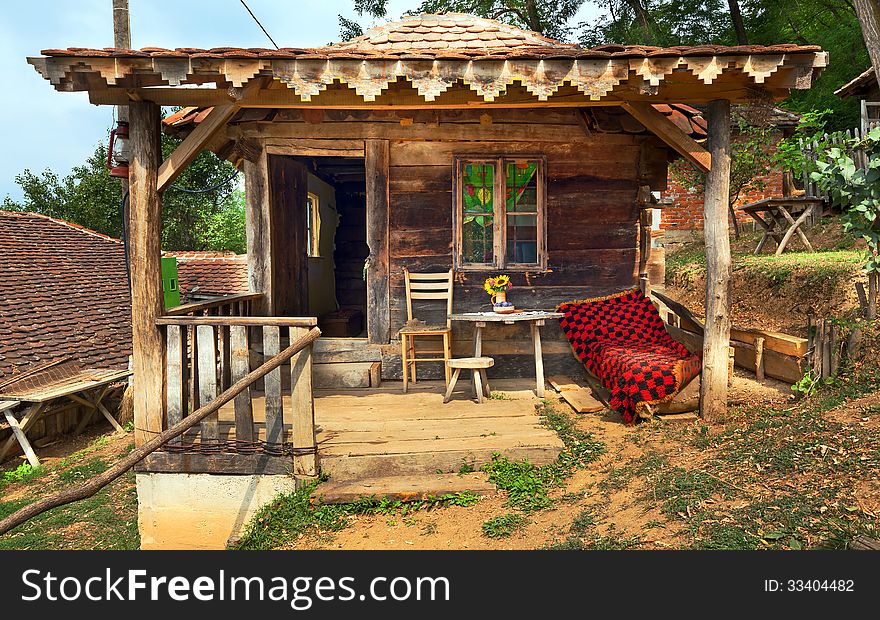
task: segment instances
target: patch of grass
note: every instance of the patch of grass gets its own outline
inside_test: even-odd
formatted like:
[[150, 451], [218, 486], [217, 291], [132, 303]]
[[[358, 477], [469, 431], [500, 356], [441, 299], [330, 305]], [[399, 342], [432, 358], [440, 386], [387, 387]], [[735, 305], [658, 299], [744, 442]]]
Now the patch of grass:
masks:
[[270, 503], [259, 510], [248, 525], [241, 539], [233, 547], [237, 549], [260, 550], [273, 549], [304, 535], [320, 535], [338, 531], [347, 527], [350, 515], [387, 515], [395, 517], [388, 524], [396, 524], [396, 516], [402, 516], [406, 524], [406, 517], [416, 511], [451, 506], [471, 506], [480, 500], [479, 496], [469, 492], [450, 494], [414, 502], [406, 502], [384, 498], [364, 497], [348, 504], [312, 504], [310, 496], [321, 481], [316, 481], [288, 494], [281, 494]]
[[[137, 550], [140, 546], [137, 522], [137, 497], [133, 482], [135, 475], [129, 472], [113, 484], [87, 499], [53, 509], [26, 522], [0, 538], [0, 549], [39, 550], [58, 549]], [[0, 502], [0, 519], [8, 516], [18, 509], [36, 500], [36, 496], [11, 502]]]
[[538, 468], [527, 460], [513, 461], [498, 454], [493, 455], [493, 461], [480, 468], [489, 474], [489, 480], [499, 488], [508, 491], [507, 505], [527, 512], [531, 512], [548, 508], [554, 503], [549, 496], [550, 489], [559, 485], [572, 474], [575, 469], [583, 468], [600, 457], [606, 450], [604, 443], [593, 438], [592, 434], [579, 429], [571, 417], [555, 410], [552, 402], [545, 400], [537, 407], [545, 425], [557, 432], [565, 447], [555, 462]]
[[514, 462], [496, 453], [491, 463], [484, 465], [482, 471], [489, 473], [489, 480], [500, 489], [508, 491], [507, 505], [528, 512], [537, 511], [548, 507], [553, 504], [548, 493], [555, 476], [546, 468], [538, 468], [527, 460]]
[[486, 521], [482, 525], [482, 529], [483, 535], [492, 538], [505, 538], [522, 529], [527, 525], [529, 521], [523, 514], [513, 513], [506, 514], [494, 517]]
[[491, 400], [513, 400], [508, 395], [502, 392], [491, 391], [489, 396], [487, 398]]
[[470, 473], [477, 471], [476, 470], [472, 463], [463, 462], [458, 471], [458, 475], [464, 475]]
[[591, 511], [587, 510], [584, 510], [576, 516], [571, 525], [571, 533], [578, 536], [582, 536], [591, 528], [595, 525], [595, 518]]
[[662, 512], [666, 515], [687, 517], [706, 500], [717, 494], [729, 496], [732, 489], [720, 479], [701, 470], [689, 470], [679, 467], [674, 467], [660, 471], [655, 483], [649, 492], [653, 499], [662, 501]]
[[63, 459], [58, 463], [57, 468], [62, 469], [68, 467], [81, 461], [85, 458], [109, 444], [110, 439], [109, 435], [101, 435], [84, 448], [74, 453]]
[[634, 478], [643, 478], [654, 472], [662, 469], [667, 465], [668, 461], [667, 457], [655, 451], [650, 451], [635, 461], [619, 467], [611, 467], [608, 471], [606, 478], [599, 483], [599, 488], [604, 491], [612, 491], [625, 489]]
[[67, 482], [81, 482], [94, 477], [102, 473], [108, 469], [107, 463], [102, 459], [96, 458], [79, 465], [71, 467], [60, 472], [58, 476], [60, 480]]
[[633, 536], [625, 537], [617, 534], [612, 525], [607, 535], [594, 534], [593, 536], [585, 538], [574, 536], [570, 536], [563, 541], [544, 547], [548, 550], [575, 550], [579, 551], [592, 550], [625, 550], [639, 545], [642, 542], [638, 536]]
[[575, 421], [571, 416], [556, 410], [552, 404], [545, 400], [539, 412], [545, 425], [557, 432], [565, 447], [555, 464], [548, 466], [555, 469], [560, 480], [571, 474], [574, 469], [583, 468], [595, 461], [607, 451], [604, 443], [594, 438], [592, 433], [586, 432], [578, 428]]
[[16, 469], [3, 472], [2, 478], [2, 482], [6, 484], [23, 483], [29, 482], [45, 474], [45, 468], [41, 466], [33, 467], [28, 462], [22, 462]]

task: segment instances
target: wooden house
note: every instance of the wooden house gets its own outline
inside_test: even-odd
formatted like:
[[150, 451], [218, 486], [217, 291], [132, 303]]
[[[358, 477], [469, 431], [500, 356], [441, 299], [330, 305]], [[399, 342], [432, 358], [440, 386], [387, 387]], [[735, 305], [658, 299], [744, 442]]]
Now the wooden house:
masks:
[[860, 130], [863, 135], [874, 128], [880, 126], [880, 87], [874, 69], [870, 67], [835, 91], [835, 94], [842, 98], [857, 98], [860, 102]]
[[[682, 156], [709, 173], [705, 203], [710, 288], [703, 377], [705, 414], [724, 408], [727, 375], [726, 312], [729, 266], [726, 226], [730, 102], [781, 101], [793, 88], [808, 88], [828, 58], [817, 46], [653, 47], [609, 45], [590, 49], [562, 43], [491, 20], [461, 14], [417, 15], [378, 27], [353, 40], [317, 49], [49, 49], [29, 61], [58, 91], [86, 91], [92, 104], [128, 106], [131, 138], [130, 191], [136, 430], [142, 444], [209, 401], [232, 400], [229, 388], [238, 380], [233, 418], [207, 417], [194, 440], [188, 435], [142, 461], [140, 472], [316, 475], [324, 457], [315, 442], [310, 375], [312, 361], [378, 360], [385, 379], [400, 376], [398, 331], [406, 321], [404, 273], [455, 270], [454, 305], [456, 313], [489, 308], [482, 281], [490, 274], [507, 273], [514, 279], [510, 299], [527, 309], [552, 309], [561, 302], [607, 294], [637, 286], [645, 268], [645, 238], [639, 234], [652, 191], [664, 189], [669, 159]], [[162, 193], [203, 148], [230, 160], [243, 171], [246, 186], [249, 295], [163, 312], [158, 280]], [[366, 318], [363, 338], [320, 340], [294, 352], [284, 347], [310, 333], [318, 315], [333, 306], [313, 299], [313, 290], [332, 291], [340, 305], [361, 308]], [[529, 335], [511, 327], [489, 333], [483, 351], [496, 358], [493, 377], [534, 373]], [[186, 139], [163, 163], [157, 150], [161, 106], [198, 107], [200, 122], [179, 129]], [[708, 104], [708, 150], [655, 107], [655, 104]], [[542, 327], [546, 362], [552, 371], [577, 368], [558, 325]], [[293, 363], [240, 383], [260, 359], [277, 359], [280, 350]], [[469, 328], [455, 325], [453, 354], [471, 351]], [[250, 396], [258, 391], [266, 396], [258, 408]]]

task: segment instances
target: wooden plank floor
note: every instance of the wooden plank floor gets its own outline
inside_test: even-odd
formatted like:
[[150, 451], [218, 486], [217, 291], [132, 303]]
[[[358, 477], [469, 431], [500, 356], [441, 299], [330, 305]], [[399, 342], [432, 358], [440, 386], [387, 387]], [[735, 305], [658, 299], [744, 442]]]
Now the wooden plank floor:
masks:
[[[423, 381], [411, 386], [409, 394], [403, 394], [400, 382], [386, 382], [378, 389], [315, 390], [315, 408], [317, 439], [322, 470], [337, 480], [346, 480], [456, 472], [465, 464], [476, 467], [491, 460], [494, 452], [515, 460], [526, 458], [539, 466], [556, 460], [563, 446], [556, 433], [542, 426], [534, 407], [538, 401], [529, 387], [533, 387], [533, 380], [498, 380], [491, 385], [495, 391], [504, 395], [504, 399], [490, 399], [479, 405], [473, 400], [468, 382], [461, 382], [450, 403], [443, 405], [444, 383], [439, 381]], [[232, 435], [233, 410], [230, 404], [220, 411], [221, 437]], [[254, 415], [260, 436], [263, 437], [264, 401], [260, 395], [254, 398]]]

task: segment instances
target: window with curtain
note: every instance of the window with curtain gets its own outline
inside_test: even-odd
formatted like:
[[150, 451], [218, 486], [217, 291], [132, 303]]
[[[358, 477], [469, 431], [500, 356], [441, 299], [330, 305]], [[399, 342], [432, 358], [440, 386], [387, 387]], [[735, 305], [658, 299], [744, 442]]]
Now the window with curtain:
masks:
[[455, 247], [457, 268], [488, 269], [544, 268], [546, 264], [544, 253], [544, 162], [541, 158], [531, 157], [516, 158], [508, 157], [485, 159], [464, 157], [456, 159], [456, 206]]

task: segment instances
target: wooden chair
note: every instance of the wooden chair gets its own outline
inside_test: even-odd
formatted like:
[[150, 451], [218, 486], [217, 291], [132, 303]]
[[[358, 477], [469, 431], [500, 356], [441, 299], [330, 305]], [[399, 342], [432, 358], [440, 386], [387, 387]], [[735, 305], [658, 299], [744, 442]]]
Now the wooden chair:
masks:
[[[400, 331], [403, 378], [403, 390], [406, 394], [410, 377], [413, 383], [417, 382], [416, 364], [426, 362], [443, 362], [447, 386], [449, 384], [451, 372], [446, 363], [451, 357], [451, 321], [448, 317], [452, 314], [453, 286], [453, 271], [437, 273], [412, 273], [404, 268], [408, 325], [404, 326]], [[446, 300], [446, 325], [411, 325], [414, 320], [413, 309], [413, 300]], [[422, 339], [440, 339], [441, 349], [416, 350], [416, 338]]]

